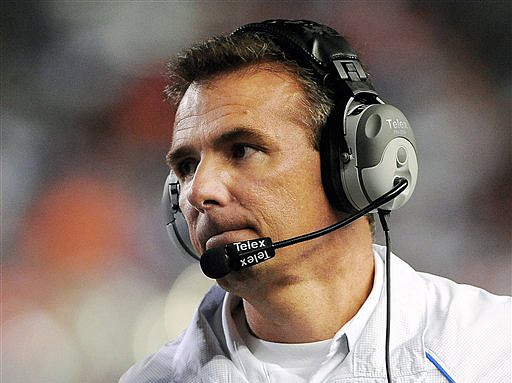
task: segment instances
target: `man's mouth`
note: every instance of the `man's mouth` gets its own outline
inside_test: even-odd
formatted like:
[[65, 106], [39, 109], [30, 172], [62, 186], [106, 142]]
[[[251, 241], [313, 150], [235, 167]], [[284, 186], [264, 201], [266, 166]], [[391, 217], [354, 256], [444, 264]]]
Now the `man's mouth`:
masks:
[[216, 247], [222, 247], [228, 244], [232, 243], [256, 238], [257, 235], [252, 228], [247, 227], [243, 228], [223, 231], [208, 238], [204, 246], [206, 250]]

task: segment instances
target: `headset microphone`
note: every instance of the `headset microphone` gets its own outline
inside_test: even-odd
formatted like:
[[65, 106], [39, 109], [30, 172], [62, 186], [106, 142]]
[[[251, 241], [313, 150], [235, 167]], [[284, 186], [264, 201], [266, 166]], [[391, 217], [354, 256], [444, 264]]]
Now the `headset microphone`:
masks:
[[274, 257], [275, 253], [275, 246], [278, 244], [273, 244], [270, 238], [266, 237], [229, 244], [223, 247], [217, 247], [209, 249], [203, 253], [200, 259], [201, 268], [204, 274], [209, 278], [218, 279], [224, 277], [232, 271], [238, 271], [242, 269], [250, 267]]
[[266, 261], [274, 257], [276, 249], [288, 246], [316, 238], [348, 225], [354, 221], [371, 212], [392, 200], [401, 194], [408, 187], [408, 181], [404, 178], [396, 178], [392, 189], [362, 209], [345, 219], [332, 225], [314, 232], [295, 237], [275, 243], [268, 237], [255, 239], [228, 244], [223, 247], [217, 247], [209, 249], [203, 253], [200, 259], [200, 265], [203, 272], [207, 277], [214, 279], [219, 279], [224, 277], [232, 271], [238, 271], [258, 264]]

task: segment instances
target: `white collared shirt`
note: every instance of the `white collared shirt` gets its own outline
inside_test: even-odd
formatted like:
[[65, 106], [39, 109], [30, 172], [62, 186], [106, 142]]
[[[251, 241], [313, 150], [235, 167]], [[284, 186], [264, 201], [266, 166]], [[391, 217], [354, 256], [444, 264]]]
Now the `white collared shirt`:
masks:
[[383, 288], [384, 268], [382, 259], [374, 254], [375, 269], [372, 289], [367, 299], [353, 318], [340, 328], [333, 338], [324, 341], [308, 343], [292, 344], [277, 343], [265, 341], [257, 338], [250, 333], [247, 327], [245, 316], [241, 302], [241, 298], [229, 293], [225, 295], [222, 310], [222, 325], [226, 338], [227, 345], [231, 358], [237, 367], [244, 372], [250, 382], [278, 382], [291, 381], [299, 383], [306, 382], [321, 382], [344, 361], [350, 350], [355, 345], [378, 302]]
[[[511, 381], [511, 298], [496, 296], [472, 286], [460, 285], [443, 278], [415, 271], [403, 261], [392, 254], [391, 283], [390, 365], [393, 383], [426, 383], [467, 382], [490, 383]], [[178, 338], [135, 365], [122, 376], [120, 383], [236, 383], [303, 382], [302, 371], [292, 370], [257, 357], [260, 353], [248, 341], [244, 341], [235, 323], [234, 309], [241, 304], [239, 298], [229, 296], [215, 285], [205, 296], [186, 331]], [[383, 288], [385, 248], [374, 244], [375, 264], [374, 286], [368, 298], [354, 318], [345, 324], [332, 339], [327, 341], [329, 351], [325, 354], [324, 344], [320, 345], [321, 364], [313, 359], [311, 363], [317, 367], [303, 376], [311, 375], [307, 382], [321, 383], [387, 383], [385, 362], [386, 294]]]

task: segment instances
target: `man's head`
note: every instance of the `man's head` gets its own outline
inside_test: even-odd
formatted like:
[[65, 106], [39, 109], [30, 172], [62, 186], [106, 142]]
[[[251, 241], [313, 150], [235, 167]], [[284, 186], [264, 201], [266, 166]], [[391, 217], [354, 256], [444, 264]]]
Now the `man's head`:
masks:
[[[196, 45], [186, 50], [179, 56], [168, 63], [168, 84], [165, 90], [166, 97], [170, 103], [179, 106], [186, 92], [193, 84], [204, 85], [211, 83], [220, 77], [236, 72], [241, 73], [248, 73], [257, 69], [273, 73], [287, 75], [298, 85], [295, 112], [296, 118], [301, 120], [301, 125], [307, 134], [308, 140], [312, 147], [319, 151], [322, 132], [334, 104], [334, 95], [332, 89], [322, 84], [325, 78], [315, 70], [301, 64], [294, 60], [296, 54], [289, 55], [288, 50], [277, 44], [267, 33], [249, 32], [216, 37]], [[335, 32], [326, 27], [320, 26], [321, 34]], [[374, 232], [374, 222], [372, 214], [367, 217]], [[343, 48], [350, 52], [351, 48], [347, 46]], [[326, 178], [324, 174], [324, 187]], [[313, 30], [317, 27], [313, 24]], [[332, 188], [330, 194], [332, 199]]]
[[[241, 73], [249, 73], [257, 69], [277, 74], [287, 75], [297, 83], [297, 104], [294, 109], [296, 117], [301, 121], [309, 142], [314, 149], [319, 150], [322, 130], [334, 105], [332, 90], [322, 84], [322, 80], [315, 71], [300, 64], [289, 56], [268, 35], [257, 33], [250, 33], [216, 37], [195, 45], [185, 51], [175, 59], [169, 62], [167, 70], [168, 78], [168, 84], [165, 90], [166, 99], [177, 108], [186, 92], [192, 84], [208, 84], [225, 75], [236, 72]], [[374, 229], [374, 222], [373, 215], [367, 215], [373, 233]], [[316, 169], [316, 173], [320, 173], [320, 169]]]
[[[227, 181], [212, 189], [213, 181], [242, 180], [233, 172], [228, 176], [227, 168], [250, 153], [284, 155], [300, 149], [313, 151], [320, 162], [312, 161], [307, 164], [294, 160], [291, 170], [307, 169], [308, 173], [299, 178], [291, 171], [280, 176], [295, 183], [272, 183], [270, 178], [258, 180], [252, 189], [254, 202], [247, 196], [237, 200], [236, 192], [227, 199], [257, 210], [262, 194], [258, 187], [266, 183], [270, 200], [279, 208], [272, 213], [279, 215], [283, 207], [289, 207], [284, 214], [288, 220], [285, 230], [253, 232], [278, 240], [317, 230], [333, 223], [344, 215], [365, 211], [393, 189], [398, 178], [407, 180], [407, 188], [394, 200], [377, 205], [386, 210], [398, 209], [411, 197], [417, 178], [417, 162], [414, 136], [406, 118], [398, 109], [380, 100], [360, 62], [358, 56], [343, 37], [327, 26], [304, 20], [269, 20], [242, 26], [229, 36], [217, 37], [192, 47], [168, 65], [169, 84], [165, 91], [167, 99], [177, 107], [172, 142], [168, 160], [173, 171], [168, 178], [164, 202], [171, 205], [168, 228], [172, 225], [170, 233], [184, 248], [188, 233], [180, 233], [184, 217], [197, 253], [201, 253], [208, 247], [202, 237], [223, 228], [219, 221], [204, 225], [209, 229], [198, 229], [198, 222], [223, 205], [219, 194], [207, 199], [197, 198], [204, 185], [216, 192], [225, 188]], [[231, 161], [203, 172], [211, 154], [222, 155]], [[361, 233], [368, 232], [368, 224], [360, 220], [329, 238], [341, 237], [358, 226]], [[336, 249], [358, 240], [356, 235], [338, 241]], [[282, 138], [303, 137], [292, 145]], [[237, 184], [247, 187], [258, 177]], [[259, 141], [264, 142], [276, 150], [268, 151]], [[222, 219], [226, 222], [237, 222], [228, 215]], [[232, 132], [222, 130], [231, 124]], [[263, 208], [269, 214], [271, 203]], [[214, 240], [219, 246], [225, 240]], [[295, 231], [289, 229], [297, 222]], [[255, 120], [246, 120], [251, 114]], [[322, 187], [316, 188], [317, 179]], [[203, 173], [209, 177], [199, 177]]]
[[[279, 64], [261, 63], [219, 74], [206, 81], [194, 81], [187, 88], [177, 108], [172, 143], [168, 157], [169, 162], [181, 184], [180, 207], [187, 221], [192, 242], [199, 254], [210, 248], [222, 246], [228, 243], [266, 236], [279, 240], [316, 230], [341, 219], [340, 213], [331, 207], [323, 190], [320, 172], [320, 155], [311, 142], [311, 135], [302, 113], [304, 98], [300, 83]], [[313, 241], [302, 247], [310, 253], [318, 244]]]

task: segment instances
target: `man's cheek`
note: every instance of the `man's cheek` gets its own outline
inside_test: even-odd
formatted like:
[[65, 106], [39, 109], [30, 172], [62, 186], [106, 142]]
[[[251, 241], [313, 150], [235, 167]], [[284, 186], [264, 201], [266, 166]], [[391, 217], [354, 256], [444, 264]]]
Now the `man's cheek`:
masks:
[[188, 229], [191, 242], [193, 247], [196, 252], [196, 253], [200, 253], [204, 252], [205, 249], [202, 249], [200, 243], [197, 238], [197, 232], [194, 228], [194, 226], [192, 226], [188, 225]]
[[193, 208], [190, 204], [184, 201], [183, 203], [180, 203], [180, 208], [183, 215], [188, 225], [189, 229], [190, 230], [194, 225], [195, 227], [195, 223], [197, 220], [198, 214], [197, 210]]

